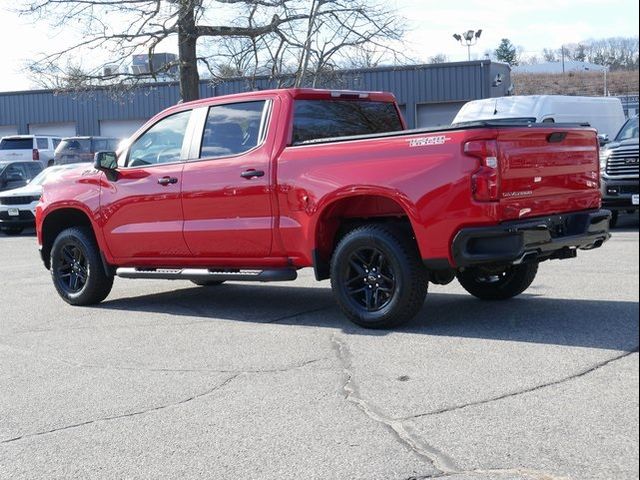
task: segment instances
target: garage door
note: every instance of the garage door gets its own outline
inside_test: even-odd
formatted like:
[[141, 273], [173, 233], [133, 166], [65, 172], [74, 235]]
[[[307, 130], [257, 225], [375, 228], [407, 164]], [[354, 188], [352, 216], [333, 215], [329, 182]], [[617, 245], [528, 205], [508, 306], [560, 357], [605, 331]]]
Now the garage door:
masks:
[[447, 103], [419, 104], [417, 107], [417, 127], [434, 127], [450, 125], [453, 119], [465, 102], [449, 102]]
[[147, 121], [143, 119], [138, 119], [134, 120], [100, 120], [100, 132], [101, 136], [112, 137], [124, 139], [129, 137], [131, 135]]
[[0, 126], [0, 138], [6, 136], [10, 135], [14, 135], [18, 133], [17, 126], [1, 125]]
[[59, 123], [49, 123], [29, 124], [29, 133], [36, 135], [44, 135], [64, 137], [76, 136], [76, 124], [72, 122], [65, 123], [61, 122]]

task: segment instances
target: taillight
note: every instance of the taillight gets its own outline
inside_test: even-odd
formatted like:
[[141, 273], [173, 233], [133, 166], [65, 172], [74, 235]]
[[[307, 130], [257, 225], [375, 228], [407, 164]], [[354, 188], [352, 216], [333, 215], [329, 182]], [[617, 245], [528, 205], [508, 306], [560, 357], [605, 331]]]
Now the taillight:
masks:
[[472, 193], [476, 201], [486, 202], [499, 200], [500, 190], [499, 164], [498, 157], [498, 146], [496, 140], [475, 140], [464, 143], [464, 154], [480, 159], [480, 168], [472, 174]]
[[32, 154], [32, 158], [34, 161], [39, 160], [40, 160], [39, 151], [38, 149], [33, 149]]

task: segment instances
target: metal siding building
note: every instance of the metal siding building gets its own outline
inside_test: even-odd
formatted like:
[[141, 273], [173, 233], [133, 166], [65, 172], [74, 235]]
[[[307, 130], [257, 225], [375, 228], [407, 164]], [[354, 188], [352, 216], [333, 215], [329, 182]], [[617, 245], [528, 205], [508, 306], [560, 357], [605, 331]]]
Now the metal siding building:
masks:
[[[177, 84], [164, 83], [141, 86], [119, 97], [114, 97], [108, 90], [101, 88], [86, 92], [72, 93], [58, 93], [46, 90], [0, 93], [0, 135], [34, 133], [64, 135], [100, 135], [113, 136], [119, 132], [129, 134], [158, 112], [178, 102], [179, 92]], [[450, 123], [462, 104], [470, 100], [507, 95], [511, 82], [509, 65], [484, 60], [466, 62], [340, 71], [317, 87], [324, 88], [382, 91], [389, 91], [395, 94], [410, 127], [436, 126]], [[215, 85], [202, 81], [200, 87], [200, 98], [217, 96], [249, 90], [249, 82], [240, 78]], [[273, 82], [266, 78], [258, 78], [255, 85], [259, 89], [273, 88]]]

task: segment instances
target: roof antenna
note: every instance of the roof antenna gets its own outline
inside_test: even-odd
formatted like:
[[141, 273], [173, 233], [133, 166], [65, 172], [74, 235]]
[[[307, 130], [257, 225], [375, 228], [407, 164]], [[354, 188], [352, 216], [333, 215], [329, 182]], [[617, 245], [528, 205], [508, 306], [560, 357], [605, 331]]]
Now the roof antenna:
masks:
[[497, 115], [498, 111], [498, 109], [497, 109], [499, 97], [497, 97], [495, 101], [495, 103], [493, 115]]

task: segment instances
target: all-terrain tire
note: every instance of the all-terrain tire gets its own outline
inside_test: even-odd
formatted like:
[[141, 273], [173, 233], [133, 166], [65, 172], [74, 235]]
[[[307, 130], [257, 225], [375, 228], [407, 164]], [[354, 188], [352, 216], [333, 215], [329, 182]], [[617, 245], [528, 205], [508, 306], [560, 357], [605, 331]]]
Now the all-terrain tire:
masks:
[[51, 249], [51, 274], [55, 288], [63, 300], [72, 305], [86, 305], [97, 304], [106, 298], [112, 289], [114, 277], [106, 272], [95, 240], [90, 230], [83, 227], [73, 227], [62, 231], [56, 238]]
[[535, 278], [538, 270], [538, 263], [531, 263], [506, 267], [502, 272], [492, 272], [479, 267], [469, 268], [464, 271], [457, 274], [458, 281], [465, 290], [476, 297], [485, 300], [505, 300], [516, 296], [524, 292], [531, 285]]
[[414, 242], [403, 232], [384, 225], [370, 224], [355, 228], [344, 235], [336, 247], [332, 256], [330, 268], [331, 286], [337, 302], [343, 312], [351, 321], [364, 328], [383, 329], [399, 326], [414, 317], [422, 307], [428, 288], [427, 276]]

